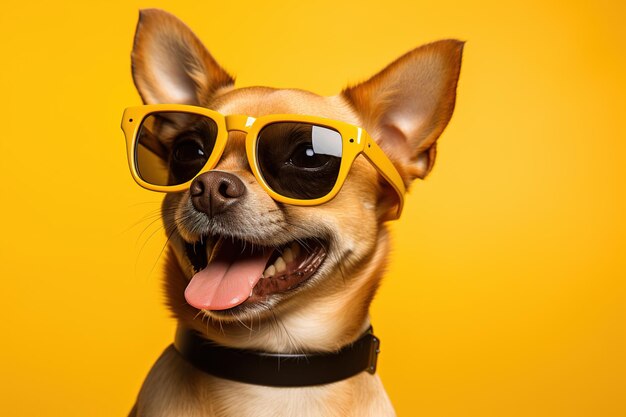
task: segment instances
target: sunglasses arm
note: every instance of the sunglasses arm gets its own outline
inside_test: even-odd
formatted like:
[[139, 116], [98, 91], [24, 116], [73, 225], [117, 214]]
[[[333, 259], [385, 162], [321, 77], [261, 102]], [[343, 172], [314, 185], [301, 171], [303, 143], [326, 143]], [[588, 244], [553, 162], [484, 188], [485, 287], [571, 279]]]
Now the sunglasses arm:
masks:
[[395, 217], [390, 218], [389, 220], [394, 220], [399, 218], [403, 209], [404, 197], [406, 190], [403, 180], [398, 171], [384, 152], [370, 136], [366, 134], [363, 152], [366, 157], [375, 167], [383, 177], [392, 187], [397, 194], [398, 200], [397, 211]]

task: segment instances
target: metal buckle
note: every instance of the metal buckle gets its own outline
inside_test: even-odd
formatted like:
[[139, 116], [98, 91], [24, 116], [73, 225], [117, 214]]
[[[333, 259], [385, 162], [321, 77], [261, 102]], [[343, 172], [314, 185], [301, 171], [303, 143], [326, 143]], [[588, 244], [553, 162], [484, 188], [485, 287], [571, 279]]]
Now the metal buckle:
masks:
[[367, 368], [367, 372], [371, 374], [375, 374], [377, 365], [378, 354], [380, 353], [380, 340], [376, 336], [372, 335], [371, 340], [370, 352], [369, 359], [369, 363]]

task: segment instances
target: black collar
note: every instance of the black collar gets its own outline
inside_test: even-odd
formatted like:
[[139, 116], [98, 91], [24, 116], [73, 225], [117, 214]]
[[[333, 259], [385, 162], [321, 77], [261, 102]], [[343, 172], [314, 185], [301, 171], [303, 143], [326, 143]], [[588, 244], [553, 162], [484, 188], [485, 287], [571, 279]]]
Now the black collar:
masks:
[[272, 353], [221, 346], [212, 341], [202, 337], [198, 332], [179, 326], [177, 330], [174, 346], [183, 358], [199, 369], [217, 377], [251, 384], [280, 387], [297, 387], [326, 384], [346, 379], [363, 371], [374, 374], [376, 370], [377, 357], [380, 350], [380, 340], [374, 336], [372, 326], [355, 342], [342, 348], [338, 352], [324, 353], [290, 354]]

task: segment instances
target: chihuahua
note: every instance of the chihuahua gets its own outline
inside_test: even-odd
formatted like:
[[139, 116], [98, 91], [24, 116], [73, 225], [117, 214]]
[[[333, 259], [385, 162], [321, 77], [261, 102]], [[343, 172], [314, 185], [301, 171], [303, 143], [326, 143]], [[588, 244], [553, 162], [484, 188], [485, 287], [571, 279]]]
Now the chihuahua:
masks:
[[452, 117], [464, 43], [453, 39], [434, 42], [408, 52], [368, 80], [327, 98], [304, 90], [260, 87], [234, 88], [234, 78], [225, 71], [186, 25], [167, 12], [154, 9], [140, 11], [132, 54], [132, 78], [145, 105], [127, 109], [122, 124], [127, 139], [131, 173], [140, 186], [165, 193], [161, 212], [168, 239], [165, 266], [165, 291], [168, 305], [178, 323], [177, 339], [158, 359], [144, 382], [130, 416], [146, 417], [175, 416], [392, 416], [396, 414], [375, 370], [379, 342], [372, 332], [367, 312], [383, 276], [390, 244], [385, 221], [399, 217], [406, 187], [432, 170], [436, 153], [436, 141]]

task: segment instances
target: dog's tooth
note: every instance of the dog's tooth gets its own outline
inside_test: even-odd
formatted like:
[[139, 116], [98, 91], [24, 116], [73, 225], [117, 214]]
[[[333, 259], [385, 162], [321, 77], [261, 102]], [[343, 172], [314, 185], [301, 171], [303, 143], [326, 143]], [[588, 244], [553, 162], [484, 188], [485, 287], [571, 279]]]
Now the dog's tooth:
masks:
[[299, 244], [296, 242], [294, 242], [291, 247], [294, 259], [298, 257], [300, 253], [301, 249]]
[[278, 257], [276, 261], [274, 263], [275, 268], [276, 266], [276, 271], [279, 272], [284, 272], [286, 269], [286, 265], [285, 261], [282, 257]]
[[292, 252], [291, 248], [286, 248], [283, 252], [282, 256], [284, 259], [286, 263], [288, 263], [294, 260], [293, 251]]
[[273, 276], [276, 272], [276, 268], [274, 265], [270, 265], [264, 272], [263, 275], [265, 278]]

